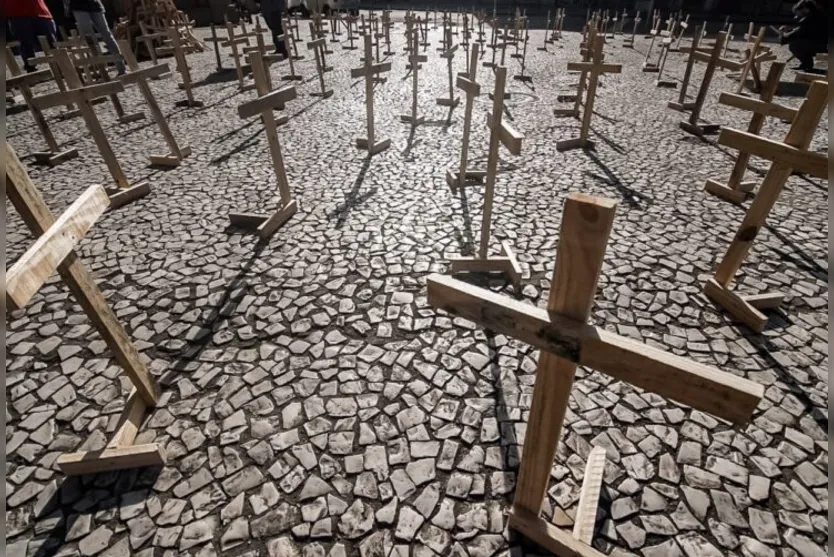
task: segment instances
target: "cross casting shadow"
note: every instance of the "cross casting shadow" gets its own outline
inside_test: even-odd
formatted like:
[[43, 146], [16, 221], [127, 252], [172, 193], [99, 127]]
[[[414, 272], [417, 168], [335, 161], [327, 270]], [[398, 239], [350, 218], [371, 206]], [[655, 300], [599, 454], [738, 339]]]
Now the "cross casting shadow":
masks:
[[346, 196], [344, 203], [336, 207], [328, 218], [336, 218], [335, 228], [339, 229], [344, 225], [352, 209], [361, 204], [371, 197], [376, 193], [377, 188], [375, 187], [360, 195], [359, 192], [371, 163], [372, 155], [368, 155], [363, 161], [362, 165], [355, 181], [350, 191]]
[[639, 210], [643, 210], [652, 203], [651, 198], [623, 184], [619, 177], [614, 174], [599, 158], [592, 150], [585, 150], [589, 157], [603, 172], [606, 176], [600, 176], [592, 172], [587, 171], [583, 171], [583, 174], [607, 185], [614, 187], [621, 195], [623, 202], [632, 207]]

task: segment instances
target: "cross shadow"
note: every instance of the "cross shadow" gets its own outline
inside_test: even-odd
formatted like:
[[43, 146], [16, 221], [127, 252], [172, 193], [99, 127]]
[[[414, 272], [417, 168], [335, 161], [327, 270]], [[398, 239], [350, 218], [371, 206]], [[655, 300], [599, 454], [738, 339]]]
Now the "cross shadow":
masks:
[[211, 160], [209, 164], [218, 165], [226, 162], [234, 155], [241, 152], [254, 145], [257, 144], [257, 137], [265, 131], [265, 127], [261, 127], [228, 152], [217, 157]]
[[589, 129], [594, 132], [595, 136], [596, 137], [609, 147], [615, 151], [620, 154], [625, 154], [626, 150], [607, 136], [603, 134], [596, 128], [592, 126], [589, 126]]
[[410, 160], [414, 160], [410, 156], [412, 148], [423, 140], [419, 139], [415, 141], [414, 138], [416, 131], [416, 126], [411, 126], [408, 138], [406, 148], [402, 152], [403, 158], [410, 158]]
[[771, 246], [767, 246], [774, 251], [784, 260], [789, 261], [798, 267], [813, 275], [817, 279], [828, 283], [828, 270], [821, 266], [817, 262], [815, 258], [811, 256], [798, 245], [771, 225], [765, 224], [764, 227], [771, 234], [787, 246], [792, 249], [796, 257], [790, 253]]
[[466, 187], [461, 187], [457, 186], [458, 195], [461, 205], [461, 210], [463, 221], [463, 231], [459, 230], [455, 226], [454, 236], [459, 245], [461, 255], [469, 255], [474, 254], [474, 238], [472, 230], [472, 223], [468, 199], [466, 192]]
[[583, 174], [607, 185], [612, 186], [618, 190], [624, 202], [630, 206], [639, 209], [645, 209], [640, 203], [644, 203], [646, 206], [651, 205], [651, 198], [625, 185], [599, 158], [592, 150], [585, 150], [589, 157], [603, 172], [606, 176], [600, 176], [592, 172], [587, 171], [583, 171]]
[[[192, 88], [200, 87], [210, 85], [221, 83], [225, 83], [237, 80], [237, 71], [233, 68], [222, 68], [214, 71], [198, 82], [192, 82]], [[245, 70], [244, 75], [247, 73]]]
[[246, 122], [239, 127], [218, 136], [212, 140], [213, 143], [217, 143], [222, 142], [236, 134], [242, 131], [255, 125], [258, 121], [257, 119], [253, 119]]
[[359, 191], [364, 181], [371, 162], [372, 156], [368, 155], [363, 161], [362, 165], [355, 181], [350, 191], [346, 196], [344, 203], [338, 206], [331, 214], [329, 218], [336, 218], [335, 228], [340, 229], [346, 221], [351, 210], [373, 196], [377, 190], [376, 186], [370, 189], [370, 190], [360, 195]]
[[[495, 415], [498, 425], [502, 462], [502, 470], [506, 471], [517, 470], [519, 461], [519, 453], [518, 449], [519, 441], [515, 433], [514, 422], [509, 414], [508, 407], [518, 407], [517, 401], [508, 401], [501, 383], [501, 369], [498, 359], [498, 351], [495, 340], [495, 333], [488, 330], [484, 331], [490, 359], [489, 372], [494, 390], [495, 410]], [[512, 491], [501, 496], [505, 505], [510, 505], [514, 496], [515, 488]]]

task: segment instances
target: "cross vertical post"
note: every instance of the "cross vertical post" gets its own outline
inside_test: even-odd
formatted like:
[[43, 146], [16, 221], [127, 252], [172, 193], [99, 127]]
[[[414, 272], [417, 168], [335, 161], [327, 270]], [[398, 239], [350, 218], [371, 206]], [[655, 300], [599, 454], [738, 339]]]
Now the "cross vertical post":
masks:
[[[698, 93], [690, 114], [688, 121], [681, 121], [679, 125], [681, 129], [699, 137], [703, 135], [717, 133], [719, 126], [715, 124], [699, 124], [701, 111], [707, 95], [717, 66], [721, 58], [721, 54], [724, 42], [728, 37], [723, 33], [719, 33], [714, 45], [712, 51], [707, 60], [707, 64]], [[698, 51], [695, 51], [691, 54], [698, 59], [703, 60]]]
[[453, 67], [454, 56], [457, 50], [459, 45], [452, 46], [450, 40], [447, 50], [441, 53], [441, 57], [446, 59], [447, 63], [449, 88], [449, 97], [439, 97], [435, 100], [438, 105], [454, 108], [459, 104], [460, 100], [459, 98], [455, 96], [455, 77]]
[[179, 29], [175, 27], [168, 30], [172, 46], [172, 51], [175, 57], [177, 69], [180, 73], [182, 79], [181, 86], [186, 92], [186, 100], [176, 102], [177, 106], [200, 107], [205, 104], [201, 101], [195, 100], [192, 91], [192, 86], [190, 72], [186, 56], [186, 48], [182, 43], [179, 33]]
[[391, 62], [373, 64], [372, 55], [371, 39], [370, 35], [364, 35], [364, 49], [365, 55], [363, 67], [351, 69], [351, 78], [364, 77], [365, 80], [367, 136], [356, 138], [356, 148], [368, 150], [369, 155], [373, 155], [382, 151], [390, 146], [392, 140], [388, 139], [380, 141], [375, 141], [373, 96], [374, 94], [374, 75], [381, 72], [390, 71], [391, 67]]
[[470, 134], [472, 115], [474, 100], [480, 93], [480, 85], [476, 82], [477, 62], [480, 44], [476, 42], [472, 47], [470, 69], [471, 73], [467, 76], [458, 76], [456, 85], [466, 93], [466, 103], [464, 119], [460, 162], [458, 173], [447, 169], [446, 176], [446, 182], [451, 187], [463, 187], [470, 181], [482, 182], [486, 175], [486, 171], [467, 170], [467, 164]]
[[[320, 91], [310, 93], [314, 96], [319, 96], [323, 99], [327, 98], [333, 95], [333, 89], [327, 89], [324, 80], [324, 71], [323, 48], [326, 41], [326, 37], [319, 37], [307, 43], [308, 50], [313, 50], [315, 59], [320, 86]], [[315, 28], [313, 22], [309, 22], [311, 37], [315, 37], [317, 33]]]
[[418, 100], [418, 82], [419, 70], [421, 66], [420, 63], [428, 60], [427, 56], [418, 53], [418, 35], [419, 31], [415, 29], [411, 35], [413, 48], [408, 59], [410, 63], [412, 75], [412, 92], [411, 115], [401, 115], [399, 119], [403, 122], [410, 123], [413, 128], [425, 122], [425, 118], [418, 116], [417, 110]]

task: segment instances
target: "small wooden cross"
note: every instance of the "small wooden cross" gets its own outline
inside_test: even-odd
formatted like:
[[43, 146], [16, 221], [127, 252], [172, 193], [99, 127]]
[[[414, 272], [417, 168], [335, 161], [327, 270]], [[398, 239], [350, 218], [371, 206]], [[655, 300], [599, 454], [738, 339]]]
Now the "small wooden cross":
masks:
[[767, 61], [772, 61], [777, 58], [769, 49], [761, 46], [766, 28], [762, 25], [757, 36], [753, 37], [746, 51], [747, 53], [742, 65], [738, 78], [739, 83], [736, 93], [741, 93], [747, 85], [747, 76], [752, 75], [752, 86], [749, 87], [752, 92], [759, 92], [761, 89], [761, 82], [759, 70], [760, 64]]
[[348, 40], [349, 45], [342, 45], [342, 48], [346, 50], [354, 50], [359, 47], [354, 45], [355, 38], [353, 28], [357, 20], [356, 16], [349, 14], [344, 18], [347, 26]]
[[768, 319], [761, 310], [778, 308], [784, 297], [781, 293], [762, 294], [751, 296], [740, 295], [730, 290], [730, 285], [779, 196], [788, 178], [795, 169], [821, 179], [828, 179], [829, 160], [826, 155], [811, 152], [807, 150], [822, 115], [828, 103], [828, 83], [821, 81], [811, 83], [806, 97], [799, 109], [783, 142], [774, 141], [749, 133], [727, 128], [723, 129], [718, 139], [718, 143], [755, 156], [771, 160], [771, 165], [730, 246], [716, 269], [714, 277], [708, 280], [704, 288], [704, 293], [738, 320], [757, 332], [763, 331]]
[[119, 81], [126, 85], [136, 83], [148, 106], [153, 118], [164, 138], [170, 150], [168, 155], [148, 155], [152, 164], [173, 167], [178, 166], [183, 159], [191, 154], [191, 147], [187, 146], [180, 148], [177, 143], [147, 81], [147, 79], [170, 74], [167, 64], [157, 64], [144, 69], [140, 68], [128, 41], [122, 39], [119, 43], [121, 52], [130, 71], [118, 77]]
[[584, 106], [579, 138], [557, 141], [557, 151], [563, 151], [576, 148], [589, 149], [594, 149], [595, 143], [588, 138], [598, 84], [600, 75], [604, 73], [620, 73], [622, 68], [621, 64], [604, 64], [603, 59], [603, 37], [597, 35], [593, 41], [592, 52], [592, 62], [568, 63], [568, 70], [578, 71], [586, 71], [588, 75], [588, 86]]
[[[300, 60], [304, 58], [303, 55], [299, 55], [297, 44], [300, 40], [300, 35], [298, 22], [292, 23], [289, 12], [285, 13], [285, 18], [283, 27], [284, 33], [284, 42], [288, 57], [294, 60]], [[292, 34], [294, 30], [296, 34]]]
[[[327, 53], [333, 53], [328, 48], [326, 40], [320, 42], [318, 39], [326, 39], [326, 33], [319, 31], [314, 27], [310, 27], [311, 41], [308, 45], [308, 50], [313, 49], [318, 52], [320, 58], [320, 62], [323, 72], [328, 72], [333, 71], [333, 67], [327, 65], [326, 56]], [[311, 43], [316, 46], [309, 47]]]
[[502, 144], [514, 155], [520, 154], [524, 136], [503, 120], [503, 91], [506, 80], [506, 68], [499, 66], [495, 74], [495, 92], [492, 112], [487, 114], [487, 124], [490, 131], [490, 138], [486, 174], [486, 184], [482, 217], [480, 242], [477, 257], [451, 258], [450, 274], [466, 272], [501, 272], [507, 275], [517, 289], [520, 283], [522, 270], [508, 242], [501, 242], [501, 255], [495, 258], [488, 255], [491, 226], [491, 218], [499, 155], [499, 149]]
[[262, 240], [270, 237], [297, 212], [297, 205], [288, 182], [280, 144], [278, 139], [276, 119], [272, 110], [278, 107], [282, 108], [287, 101], [296, 99], [296, 88], [291, 86], [272, 91], [268, 69], [260, 56], [252, 54], [249, 59], [259, 97], [238, 106], [238, 115], [244, 119], [259, 115], [264, 125], [279, 192], [279, 207], [271, 214], [239, 213], [230, 213], [229, 217], [232, 225], [255, 230]]
[[[747, 132], [756, 135], [760, 133], [767, 116], [773, 116], [785, 121], [791, 122], [796, 118], [797, 110], [774, 103], [772, 101], [786, 63], [775, 62], [771, 65], [768, 75], [761, 91], [759, 101], [738, 94], [722, 93], [719, 98], [719, 103], [753, 112]], [[740, 150], [734, 167], [726, 184], [722, 184], [712, 179], [707, 180], [704, 189], [709, 192], [728, 201], [738, 204], [745, 200], [755, 187], [756, 181], [742, 182], [745, 175], [750, 157], [750, 153]]]
[[390, 32], [391, 27], [394, 25], [391, 20], [391, 10], [384, 10], [382, 17], [383, 29], [385, 37], [386, 49], [384, 52], [385, 56], [389, 56], [395, 54], [391, 47]]
[[[455, 94], [454, 80], [455, 76], [453, 66], [454, 57], [459, 45], [452, 45], [439, 56], [446, 59], [448, 71], [449, 91], [449, 97], [438, 97], [436, 101], [438, 105], [451, 107], [452, 109], [459, 104], [460, 100]], [[449, 38], [451, 42], [451, 37], [449, 34]]]
[[[220, 52], [220, 43], [225, 41], [218, 38], [214, 22], [210, 24], [211, 37], [207, 39], [209, 41], [213, 43], [214, 51], [216, 60], [216, 64], [217, 70], [223, 70], [222, 58]], [[154, 54], [151, 62], [155, 65], [156, 63]], [[149, 50], [153, 51], [153, 48], [149, 46]]]
[[6, 46], [6, 63], [11, 75], [6, 81], [7, 90], [18, 89], [27, 105], [32, 116], [48, 147], [48, 151], [35, 152], [33, 155], [36, 161], [50, 166], [54, 166], [78, 156], [78, 149], [67, 149], [62, 151], [51, 130], [40, 108], [34, 101], [34, 96], [31, 91], [30, 86], [52, 80], [53, 76], [51, 70], [47, 68], [30, 73], [22, 73], [16, 58], [10, 47]]
[[638, 11], [635, 16], [633, 22], [633, 26], [631, 35], [623, 38], [623, 42], [622, 46], [625, 48], [634, 48], [634, 42], [638, 27], [641, 21], [640, 12]]
[[254, 83], [246, 83], [243, 68], [242, 58], [244, 54], [243, 49], [245, 46], [249, 46], [249, 34], [238, 35], [235, 31], [235, 26], [230, 22], [226, 21], [227, 35], [227, 40], [220, 45], [231, 48], [231, 55], [234, 59], [236, 72], [238, 80], [239, 88], [241, 92], [256, 88]]
[[[668, 36], [660, 42], [665, 48], [661, 51], [658, 62], [650, 62], [652, 49], [658, 34], [654, 34], [652, 38], [646, 53], [645, 59], [642, 68], [643, 72], [655, 73], [659, 72], [659, 63], [664, 54], [671, 45], [672, 41], [672, 37]], [[672, 18], [669, 23], [670, 27], [669, 35], [674, 32], [677, 22]], [[660, 34], [662, 36], [668, 32], [665, 31]]]
[[[431, 306], [460, 317], [495, 333], [509, 336], [540, 349], [529, 417], [524, 438], [515, 496], [509, 518], [509, 526], [555, 554], [566, 557], [603, 557], [590, 546], [596, 502], [579, 501], [580, 515], [573, 535], [552, 525], [540, 515], [550, 482], [551, 473], [566, 414], [577, 365], [582, 365], [621, 381], [738, 424], [746, 424], [764, 394], [764, 387], [753, 382], [610, 332], [604, 328], [587, 324], [616, 208], [614, 201], [572, 192], [566, 201], [562, 217], [557, 257], [546, 308], [540, 308], [444, 275], [432, 274], [427, 279], [428, 301]], [[591, 457], [589, 475], [595, 476], [596, 457]], [[583, 487], [583, 491], [598, 497], [598, 490]]]
[[[51, 71], [53, 77], [60, 91], [66, 91], [67, 87], [61, 75], [60, 70], [54, 60], [53, 56], [53, 50], [46, 36], [40, 35], [38, 38], [42, 52], [42, 56], [37, 56], [30, 61], [34, 64], [39, 64], [43, 62], [47, 63]], [[66, 119], [80, 116], [80, 111], [71, 104], [66, 104], [66, 112], [59, 115], [59, 118]]]
[[538, 51], [548, 52], [547, 45], [549, 42], [553, 42], [548, 38], [548, 31], [550, 28], [550, 10], [548, 10], [546, 16], [546, 22], [544, 27], [544, 31], [543, 40], [542, 46], [537, 48]]
[[692, 72], [696, 58], [695, 53], [701, 51], [700, 42], [702, 38], [702, 31], [705, 27], [699, 27], [693, 37], [692, 46], [681, 49], [689, 52], [685, 71], [681, 83], [680, 93], [677, 101], [670, 101], [667, 106], [675, 110], [683, 112], [690, 110], [695, 106], [695, 102], [687, 102], [687, 92]]
[[417, 115], [418, 84], [418, 77], [422, 62], [426, 62], [428, 58], [424, 55], [417, 53], [418, 30], [415, 29], [412, 33], [412, 43], [415, 47], [408, 59], [410, 64], [412, 75], [412, 92], [411, 115], [401, 115], [399, 119], [403, 122], [410, 123], [413, 128], [425, 122], [425, 118]]
[[56, 270], [111, 351], [133, 386], [118, 423], [118, 428], [104, 449], [61, 454], [55, 463], [66, 475], [78, 475], [165, 464], [165, 455], [161, 446], [154, 444], [132, 445], [147, 409], [156, 406], [160, 395], [157, 383], [96, 284], [93, 276], [81, 262], [75, 248], [109, 204], [108, 195], [100, 185], [91, 186], [56, 220], [10, 145], [6, 143], [5, 165], [6, 195], [37, 240], [6, 272], [6, 304], [11, 311], [23, 308]]
[[697, 60], [707, 63], [699, 90], [688, 120], [679, 122], [680, 129], [699, 137], [705, 135], [717, 133], [720, 128], [719, 124], [699, 123], [702, 109], [717, 67], [723, 65], [727, 67], [736, 67], [736, 63], [721, 58], [721, 54], [727, 35], [720, 32], [713, 46], [712, 52], [708, 55], [696, 49], [690, 53]]
[[663, 79], [663, 74], [668, 55], [672, 47], [672, 37], [662, 39], [661, 52], [658, 67], [658, 76], [656, 82], [656, 87], [669, 88], [677, 88], [677, 81], [665, 79]]
[[109, 143], [91, 103], [92, 99], [123, 91], [123, 84], [118, 81], [114, 81], [84, 86], [81, 81], [67, 51], [62, 49], [54, 51], [55, 60], [68, 86], [68, 91], [51, 93], [32, 99], [39, 108], [44, 109], [64, 104], [68, 97], [78, 107], [89, 131], [117, 186], [110, 198], [110, 208], [117, 208], [150, 193], [151, 188], [148, 182], [144, 181], [131, 186], [120, 165]]
[[[313, 50], [315, 59], [320, 86], [320, 91], [309, 93], [313, 96], [319, 96], [323, 99], [327, 98], [333, 95], [333, 90], [326, 88], [324, 77], [324, 70], [323, 51], [326, 41], [326, 37], [321, 37], [307, 43], [307, 50]], [[316, 31], [312, 22], [310, 22], [310, 28], [311, 36], [315, 35]]]
[[526, 82], [532, 81], [532, 76], [525, 75], [527, 46], [529, 41], [529, 32], [527, 26], [527, 21], [525, 18], [521, 32], [524, 34], [523, 42], [524, 46], [521, 56], [521, 73], [513, 76], [514, 79], [519, 81]]
[[356, 139], [356, 144], [357, 148], [368, 150], [370, 156], [382, 151], [390, 146], [391, 140], [387, 139], [376, 142], [375, 140], [373, 100], [374, 90], [374, 78], [377, 74], [391, 70], [391, 63], [389, 62], [374, 64], [372, 59], [371, 44], [371, 37], [368, 35], [364, 35], [364, 49], [365, 55], [363, 67], [351, 69], [351, 78], [365, 77], [367, 137], [363, 138], [361, 137]]
[[181, 40], [179, 28], [176, 27], [168, 29], [168, 33], [171, 45], [170, 47], [161, 47], [157, 49], [157, 54], [174, 54], [177, 69], [180, 73], [182, 81], [178, 85], [179, 88], [184, 90], [186, 94], [186, 99], [176, 102], [176, 106], [199, 107], [205, 106], [203, 102], [195, 99], [193, 95], [191, 77], [186, 55], [189, 52], [194, 52], [198, 50], [195, 46], [184, 45]]
[[471, 123], [474, 100], [480, 93], [480, 85], [475, 81], [477, 69], [477, 60], [480, 46], [477, 42], [472, 45], [470, 72], [470, 76], [457, 76], [456, 87], [466, 92], [466, 101], [460, 162], [458, 171], [446, 170], [446, 182], [451, 188], [464, 186], [473, 181], [480, 183], [486, 176], [486, 171], [474, 170], [467, 170], [467, 163]]

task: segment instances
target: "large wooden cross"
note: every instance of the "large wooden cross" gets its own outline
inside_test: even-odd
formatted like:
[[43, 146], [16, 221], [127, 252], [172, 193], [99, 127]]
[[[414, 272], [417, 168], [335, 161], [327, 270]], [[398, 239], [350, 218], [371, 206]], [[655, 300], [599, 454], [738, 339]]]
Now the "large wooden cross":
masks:
[[162, 447], [156, 444], [132, 445], [147, 410], [157, 404], [160, 395], [157, 383], [96, 284], [92, 275], [81, 262], [75, 248], [93, 224], [109, 205], [109, 197], [100, 185], [91, 186], [56, 220], [10, 145], [6, 142], [5, 156], [6, 195], [37, 240], [6, 272], [6, 303], [10, 311], [23, 308], [56, 270], [107, 345], [133, 385], [113, 436], [104, 449], [63, 454], [57, 458], [56, 465], [67, 475], [89, 474], [145, 466], [164, 465], [165, 457]]
[[[323, 51], [326, 43], [326, 36], [322, 36], [307, 43], [307, 50], [313, 50], [315, 59], [320, 86], [320, 92], [311, 92], [310, 94], [314, 96], [319, 96], [323, 99], [327, 98], [333, 95], [333, 90], [326, 87], [324, 79], [324, 73], [326, 70], [323, 57], [324, 55]], [[317, 33], [313, 22], [309, 22], [311, 37], [315, 36]]]
[[[767, 116], [774, 116], [791, 123], [796, 116], [798, 110], [777, 104], [772, 101], [786, 63], [774, 62], [771, 66], [764, 84], [760, 92], [760, 98], [756, 100], [739, 94], [722, 93], [719, 98], [719, 103], [753, 112], [747, 132], [756, 135], [760, 133]], [[740, 203], [745, 200], [755, 187], [756, 181], [743, 181], [750, 158], [750, 153], [740, 150], [734, 166], [726, 185], [711, 179], [707, 179], [704, 190], [733, 203]]]
[[377, 74], [391, 70], [391, 63], [387, 62], [374, 64], [372, 59], [371, 40], [370, 35], [364, 35], [364, 49], [365, 55], [363, 67], [351, 69], [351, 78], [365, 77], [365, 94], [367, 134], [364, 138], [360, 137], [356, 139], [356, 148], [366, 149], [371, 156], [390, 147], [391, 140], [387, 139], [379, 141], [375, 139], [373, 98], [374, 94], [374, 78]]
[[265, 239], [270, 237], [297, 212], [297, 205], [288, 182], [280, 144], [278, 139], [276, 121], [273, 111], [276, 107], [283, 107], [286, 102], [296, 98], [296, 88], [291, 86], [271, 91], [271, 82], [268, 71], [261, 57], [252, 53], [249, 58], [259, 96], [255, 99], [238, 106], [238, 113], [241, 118], [249, 118], [260, 115], [265, 131], [279, 191], [279, 206], [272, 214], [240, 213], [229, 213], [230, 221], [233, 225], [256, 230], [260, 238]]
[[130, 184], [120, 165], [91, 104], [90, 100], [123, 91], [123, 85], [119, 80], [85, 86], [83, 85], [67, 52], [61, 48], [53, 52], [55, 60], [68, 87], [68, 91], [51, 93], [32, 99], [38, 107], [43, 109], [65, 104], [68, 98], [77, 106], [94, 141], [117, 187], [110, 195], [110, 208], [117, 208], [150, 193], [150, 185], [146, 180], [134, 185]]
[[489, 256], [489, 242], [491, 234], [491, 219], [496, 178], [498, 169], [499, 149], [502, 144], [514, 155], [520, 154], [524, 136], [503, 120], [504, 104], [503, 90], [506, 82], [506, 68], [499, 66], [495, 73], [495, 89], [492, 112], [487, 114], [487, 124], [490, 131], [490, 138], [486, 174], [486, 180], [479, 247], [476, 257], [462, 257], [452, 258], [450, 272], [454, 274], [465, 272], [487, 273], [492, 272], [500, 272], [506, 274], [517, 289], [520, 283], [522, 270], [508, 242], [501, 242], [501, 256]]
[[458, 171], [446, 170], [446, 182], [451, 187], [462, 187], [473, 181], [481, 183], [486, 176], [486, 171], [478, 170], [467, 170], [467, 163], [471, 124], [474, 100], [480, 93], [480, 85], [476, 82], [477, 62], [480, 44], [476, 42], [472, 45], [470, 69], [470, 75], [457, 77], [456, 86], [466, 93], [466, 103], [464, 119], [460, 162]]
[[[766, 28], [762, 25], [758, 34], [754, 36], [749, 37], [750, 42], [746, 50], [746, 56], [742, 63], [739, 74], [737, 76], [739, 83], [736, 93], [741, 93], [747, 85], [747, 76], [752, 75], [752, 86], [749, 87], [752, 92], [760, 92], [762, 84], [760, 76], [759, 67], [763, 62], [776, 60], [776, 56], [769, 49], [761, 46]], [[752, 21], [751, 23], [751, 35], [752, 33]]]
[[568, 70], [579, 71], [586, 71], [588, 75], [588, 83], [579, 138], [557, 141], [557, 151], [563, 151], [577, 148], [588, 149], [593, 149], [595, 145], [593, 141], [588, 139], [595, 100], [600, 75], [604, 73], [620, 73], [622, 68], [621, 64], [606, 64], [603, 60], [603, 37], [597, 35], [592, 46], [592, 62], [568, 63]]
[[40, 108], [34, 101], [34, 97], [30, 87], [36, 84], [52, 80], [53, 76], [51, 70], [47, 68], [30, 73], [22, 73], [15, 56], [10, 47], [6, 46], [6, 63], [11, 75], [6, 81], [7, 90], [19, 89], [33, 118], [48, 147], [48, 151], [34, 152], [33, 156], [37, 162], [54, 166], [78, 156], [78, 149], [66, 149], [62, 151], [51, 130]]
[[509, 525], [545, 548], [562, 557], [603, 557], [590, 546], [597, 501], [580, 501], [580, 509], [592, 510], [578, 516], [574, 536], [554, 526], [540, 515], [550, 482], [550, 476], [568, 405], [577, 365], [582, 365], [616, 379], [738, 424], [746, 423], [763, 395], [765, 388], [753, 382], [610, 332], [604, 328], [587, 324], [615, 212], [616, 202], [573, 192], [567, 199], [563, 212], [557, 257], [546, 308], [540, 308], [444, 275], [433, 274], [428, 277], [428, 303], [434, 307], [461, 317], [493, 332], [509, 336], [540, 349], [532, 400]]
[[422, 62], [427, 62], [427, 56], [418, 53], [418, 35], [419, 31], [415, 29], [412, 33], [412, 42], [414, 49], [408, 59], [412, 74], [412, 93], [411, 114], [401, 115], [399, 120], [410, 124], [413, 128], [425, 122], [425, 117], [418, 116], [418, 77]]
[[[34, 64], [47, 63], [52, 73], [52, 75], [60, 91], [66, 91], [67, 87], [61, 75], [60, 69], [54, 59], [54, 50], [50, 44], [46, 36], [41, 35], [38, 38], [43, 55], [37, 56], [30, 61]], [[81, 115], [80, 111], [71, 104], [73, 103], [69, 103], [65, 105], [67, 110], [60, 114], [58, 118], [65, 119], [73, 118]]]
[[452, 108], [456, 107], [461, 100], [455, 96], [455, 84], [454, 80], [455, 76], [453, 68], [454, 55], [458, 49], [459, 45], [451, 45], [451, 34], [447, 30], [449, 42], [443, 44], [449, 44], [448, 48], [439, 56], [446, 59], [447, 63], [449, 88], [449, 97], [439, 97], [435, 100], [438, 105], [445, 106]]
[[783, 142], [774, 141], [749, 133], [727, 128], [722, 130], [718, 140], [720, 144], [773, 161], [732, 242], [715, 272], [714, 277], [708, 280], [704, 289], [706, 295], [736, 318], [757, 332], [762, 332], [768, 319], [761, 310], [777, 308], [784, 298], [781, 293], [762, 294], [751, 296], [742, 296], [730, 290], [730, 285], [779, 196], [786, 181], [795, 169], [821, 179], [828, 179], [828, 156], [807, 151], [822, 115], [828, 103], [828, 82], [818, 81], [812, 83], [805, 99], [799, 109]]
[[168, 125], [167, 121], [158, 104], [147, 80], [163, 75], [170, 75], [168, 64], [157, 64], [141, 70], [128, 41], [121, 40], [119, 44], [121, 52], [130, 71], [117, 78], [124, 84], [136, 83], [146, 102], [153, 118], [170, 149], [170, 153], [166, 155], [148, 155], [152, 164], [173, 167], [178, 166], [184, 158], [191, 154], [191, 147], [187, 146], [180, 148]]

